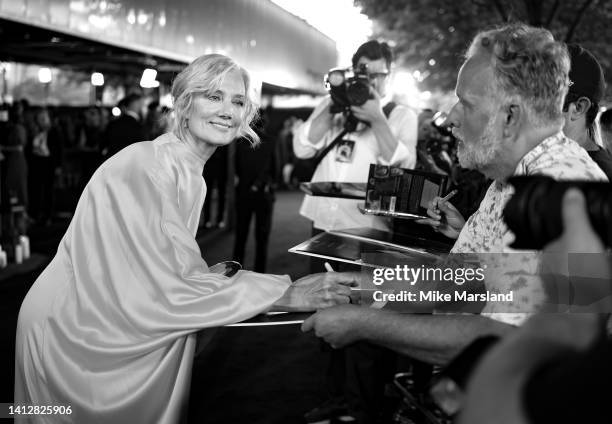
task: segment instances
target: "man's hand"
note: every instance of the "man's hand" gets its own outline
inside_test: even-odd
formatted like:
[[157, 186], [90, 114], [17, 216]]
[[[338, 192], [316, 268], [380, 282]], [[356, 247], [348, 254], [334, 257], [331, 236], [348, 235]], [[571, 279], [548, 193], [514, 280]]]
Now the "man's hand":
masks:
[[446, 236], [453, 239], [457, 239], [460, 232], [465, 224], [465, 220], [461, 214], [449, 201], [445, 201], [440, 197], [435, 197], [428, 206], [427, 215], [431, 218], [416, 220], [417, 223], [431, 225], [435, 231], [440, 232]]
[[559, 238], [551, 242], [545, 247], [542, 257], [542, 282], [551, 306], [574, 312], [609, 312], [612, 305], [612, 299], [610, 295], [610, 281], [612, 274], [610, 257], [604, 253], [605, 248], [602, 242], [592, 228], [588, 215], [584, 195], [577, 189], [569, 189], [564, 196], [562, 206], [563, 233]]
[[[489, 352], [480, 362], [469, 382], [465, 406], [458, 421], [461, 424], [489, 423], [494, 415], [496, 423], [518, 423], [527, 422], [523, 408], [524, 402], [522, 391], [527, 380], [533, 371], [541, 364], [565, 352], [583, 351], [589, 348], [599, 335], [604, 315], [586, 313], [550, 314], [542, 313], [534, 316], [519, 330], [504, 339]], [[545, 260], [556, 260], [547, 264], [550, 269], [560, 272], [567, 269], [567, 253], [577, 252], [600, 253], [604, 251], [604, 246], [593, 230], [589, 220], [583, 194], [578, 189], [570, 189], [565, 194], [562, 205], [563, 233], [561, 237], [545, 246], [544, 252], [550, 254], [545, 256]], [[611, 273], [609, 263], [602, 263], [603, 268], [595, 271]], [[604, 258], [599, 253], [596, 258]], [[609, 277], [601, 280], [609, 282]]]
[[580, 190], [573, 188], [569, 188], [564, 196], [562, 206], [563, 233], [561, 237], [546, 246], [545, 252], [550, 253], [601, 253], [605, 251], [603, 244], [591, 226], [587, 211], [586, 204], [584, 196]]
[[362, 106], [351, 106], [351, 113], [358, 119], [368, 123], [373, 126], [378, 123], [386, 121], [386, 119], [382, 108], [381, 99], [378, 93], [374, 90], [370, 88], [370, 94], [372, 97], [366, 101]]
[[303, 323], [301, 328], [303, 332], [314, 330], [316, 336], [322, 338], [334, 348], [340, 348], [357, 341], [360, 339], [359, 329], [369, 313], [373, 313], [371, 309], [353, 305], [341, 305], [319, 311], [311, 316]]
[[340, 304], [349, 303], [351, 291], [350, 287], [358, 285], [359, 273], [346, 273], [328, 272], [308, 275], [296, 281], [289, 287], [285, 293], [273, 306], [273, 310], [292, 311], [312, 311]]

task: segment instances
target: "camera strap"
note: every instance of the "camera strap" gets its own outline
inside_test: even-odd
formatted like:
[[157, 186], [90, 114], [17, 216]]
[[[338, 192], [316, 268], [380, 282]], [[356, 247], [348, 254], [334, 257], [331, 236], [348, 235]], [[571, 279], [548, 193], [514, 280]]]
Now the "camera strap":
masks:
[[[335, 137], [333, 141], [322, 150], [319, 153], [315, 158], [314, 163], [314, 168], [315, 170], [323, 159], [329, 152], [339, 144], [342, 139], [349, 131], [344, 130]], [[397, 105], [395, 102], [391, 101], [385, 105], [382, 109], [385, 116], [387, 120], [393, 110]]]

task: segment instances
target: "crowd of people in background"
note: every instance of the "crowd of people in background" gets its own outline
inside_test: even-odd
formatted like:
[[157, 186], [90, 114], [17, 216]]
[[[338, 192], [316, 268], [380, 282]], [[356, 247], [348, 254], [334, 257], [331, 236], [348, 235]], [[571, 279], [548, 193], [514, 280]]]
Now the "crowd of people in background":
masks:
[[[133, 92], [119, 102], [120, 115], [112, 119], [107, 108], [63, 109], [31, 106], [25, 101], [17, 101], [11, 108], [8, 122], [0, 129], [2, 205], [22, 205], [29, 224], [47, 225], [53, 221], [61, 195], [70, 192], [75, 202], [91, 178], [86, 190], [104, 198], [112, 173], [95, 172], [106, 159], [118, 155], [102, 167], [127, 176], [117, 186], [132, 178], [130, 166], [143, 167], [142, 181], [133, 182], [134, 198], [153, 180], [154, 169], [141, 164], [138, 156], [157, 143], [144, 143], [124, 151], [131, 144], [160, 137], [160, 146], [170, 142], [180, 167], [170, 169], [169, 175], [181, 177], [160, 189], [162, 204], [169, 199], [189, 213], [189, 253], [199, 265], [201, 252], [194, 247], [199, 207], [204, 206], [199, 225], [204, 231], [235, 226], [234, 260], [259, 273], [265, 272], [277, 190], [296, 190], [301, 181], [366, 181], [372, 162], [446, 175], [449, 181], [443, 192], [457, 191], [451, 205], [438, 196], [428, 207], [428, 219], [416, 224], [430, 224], [432, 231], [454, 240], [451, 254], [497, 253], [504, 258], [515, 252], [507, 242], [511, 233], [503, 219], [503, 208], [515, 191], [506, 181], [513, 175], [548, 175], [559, 180], [606, 181], [612, 173], [612, 109], [599, 114], [605, 86], [599, 63], [584, 49], [557, 43], [547, 31], [518, 25], [479, 33], [472, 42], [457, 78], [457, 101], [448, 116], [433, 109], [419, 110], [389, 102], [385, 92], [393, 61], [389, 45], [375, 41], [366, 42], [353, 56], [353, 68], [364, 67], [372, 90], [364, 105], [350, 105], [346, 116], [333, 112], [334, 97], [325, 97], [306, 121], [271, 108], [260, 110], [254, 124], [230, 135], [228, 129], [237, 128], [230, 111], [245, 107], [246, 78], [235, 69], [220, 91], [198, 98], [210, 109], [177, 103], [175, 133], [169, 134], [171, 111]], [[500, 282], [518, 293], [508, 313], [489, 302], [479, 314], [395, 314], [355, 305], [341, 305], [319, 310], [304, 322], [302, 331], [312, 331], [333, 349], [326, 377], [330, 399], [304, 416], [308, 423], [349, 413], [361, 423], [382, 422], [384, 386], [402, 354], [429, 370], [450, 364], [469, 344], [485, 336], [506, 337], [528, 320], [522, 308], [539, 312], [540, 298], [529, 290], [542, 284], [538, 275], [516, 276], [539, 267], [539, 257], [525, 255], [519, 264], [507, 262]], [[312, 236], [325, 231], [360, 227], [389, 230], [390, 219], [361, 214], [356, 207], [359, 200], [306, 197], [299, 213], [312, 221]], [[254, 216], [255, 228], [255, 264], [244, 263], [247, 239]], [[102, 229], [96, 213], [86, 214], [80, 205], [74, 220]], [[142, 208], [132, 221], [122, 219], [132, 211], [117, 212], [117, 229], [126, 221], [136, 226], [148, 210]], [[191, 197], [163, 197], [198, 180]], [[207, 134], [205, 125], [221, 127], [222, 142]], [[198, 139], [207, 155], [194, 155], [188, 142]], [[537, 59], [528, 64], [511, 50], [521, 48]], [[331, 264], [311, 261], [311, 273], [319, 275]], [[345, 132], [347, 115], [358, 120], [353, 130]], [[157, 204], [157, 179], [150, 194], [152, 204]], [[76, 203], [64, 200], [63, 209], [70, 213]], [[352, 268], [334, 264], [338, 275]], [[158, 224], [155, 228], [163, 241], [167, 235]], [[204, 130], [193, 122], [204, 116]], [[503, 64], [507, 81], [498, 79]], [[87, 243], [88, 232], [83, 230], [82, 245]], [[211, 278], [208, 266], [200, 276]], [[88, 260], [76, 264], [89, 270]], [[197, 158], [199, 168], [188, 167]], [[65, 281], [65, 269], [56, 280]], [[116, 261], [123, 265], [124, 257], [117, 255]], [[164, 206], [158, 213], [166, 220]], [[509, 104], [512, 92], [518, 96]], [[533, 79], [533, 88], [524, 82]], [[550, 79], [542, 71], [551, 71]]]
[[2, 155], [0, 166], [2, 170], [2, 204], [4, 208], [12, 204], [23, 205], [27, 215], [27, 223], [48, 225], [58, 212], [72, 212], [80, 193], [99, 165], [108, 157], [130, 143], [154, 138], [165, 132], [168, 127], [169, 114], [155, 101], [150, 102], [145, 110], [143, 97], [137, 94], [129, 94], [118, 105], [122, 113], [118, 118], [111, 117], [110, 108], [94, 106], [83, 108], [72, 108], [31, 106], [27, 100], [18, 100], [10, 107], [7, 122], [3, 122], [0, 128], [0, 147]]
[[[22, 205], [26, 212], [26, 224], [49, 225], [59, 213], [70, 215], [82, 190], [102, 162], [131, 143], [144, 140], [153, 140], [168, 130], [172, 117], [171, 110], [137, 93], [130, 93], [117, 104], [122, 113], [117, 117], [112, 116], [108, 107], [67, 108], [31, 106], [27, 100], [18, 100], [10, 107], [9, 120], [0, 127], [2, 203], [5, 209], [12, 204]], [[236, 219], [235, 260], [242, 262], [252, 216], [255, 216], [256, 258], [253, 268], [263, 273], [266, 266], [266, 256], [276, 190], [296, 190], [301, 181], [310, 181], [316, 166], [316, 160], [296, 156], [293, 145], [294, 135], [304, 124], [305, 113], [291, 114], [270, 108], [261, 111], [257, 129], [265, 143], [256, 151], [247, 144], [239, 142], [231, 155], [228, 147], [219, 148], [205, 165], [204, 175], [208, 190], [201, 221], [203, 229], [225, 228], [234, 217], [228, 211], [228, 189], [235, 189]], [[449, 190], [458, 189], [453, 203], [463, 216], [470, 216], [477, 208], [491, 182], [478, 171], [462, 168], [457, 158], [457, 141], [445, 124], [445, 114], [429, 108], [416, 111], [418, 118], [415, 168], [448, 176]], [[603, 149], [612, 149], [612, 108], [601, 113], [600, 120]]]

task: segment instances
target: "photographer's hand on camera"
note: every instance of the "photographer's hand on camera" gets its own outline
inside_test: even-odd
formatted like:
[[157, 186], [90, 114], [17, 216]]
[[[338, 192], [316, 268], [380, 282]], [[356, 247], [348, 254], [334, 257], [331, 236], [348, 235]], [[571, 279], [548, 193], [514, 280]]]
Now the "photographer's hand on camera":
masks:
[[465, 220], [461, 214], [449, 201], [445, 201], [440, 197], [435, 197], [428, 206], [427, 213], [430, 218], [417, 220], [416, 222], [422, 224], [427, 224], [433, 227], [434, 230], [441, 233], [450, 238], [457, 239], [461, 230], [465, 224]]
[[393, 134], [383, 110], [380, 96], [377, 91], [370, 87], [370, 99], [360, 106], [351, 106], [351, 112], [355, 118], [368, 124], [371, 128], [379, 145], [382, 158], [386, 161], [391, 161], [392, 157], [398, 146], [398, 140]]

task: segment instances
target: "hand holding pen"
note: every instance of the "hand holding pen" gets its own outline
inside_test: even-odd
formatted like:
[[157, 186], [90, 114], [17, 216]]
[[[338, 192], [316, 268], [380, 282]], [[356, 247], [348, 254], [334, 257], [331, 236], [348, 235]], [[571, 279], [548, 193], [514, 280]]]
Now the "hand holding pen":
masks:
[[456, 239], [465, 223], [465, 220], [459, 211], [450, 203], [450, 199], [456, 195], [458, 191], [454, 190], [442, 198], [440, 197], [435, 197], [429, 205], [427, 211], [428, 218], [415, 221], [418, 223], [431, 225], [434, 230], [441, 233], [450, 238]]
[[451, 200], [458, 192], [459, 191], [455, 189], [442, 198], [439, 197], [435, 197], [432, 202], [433, 209], [437, 212], [439, 213], [439, 204], [447, 202]]

